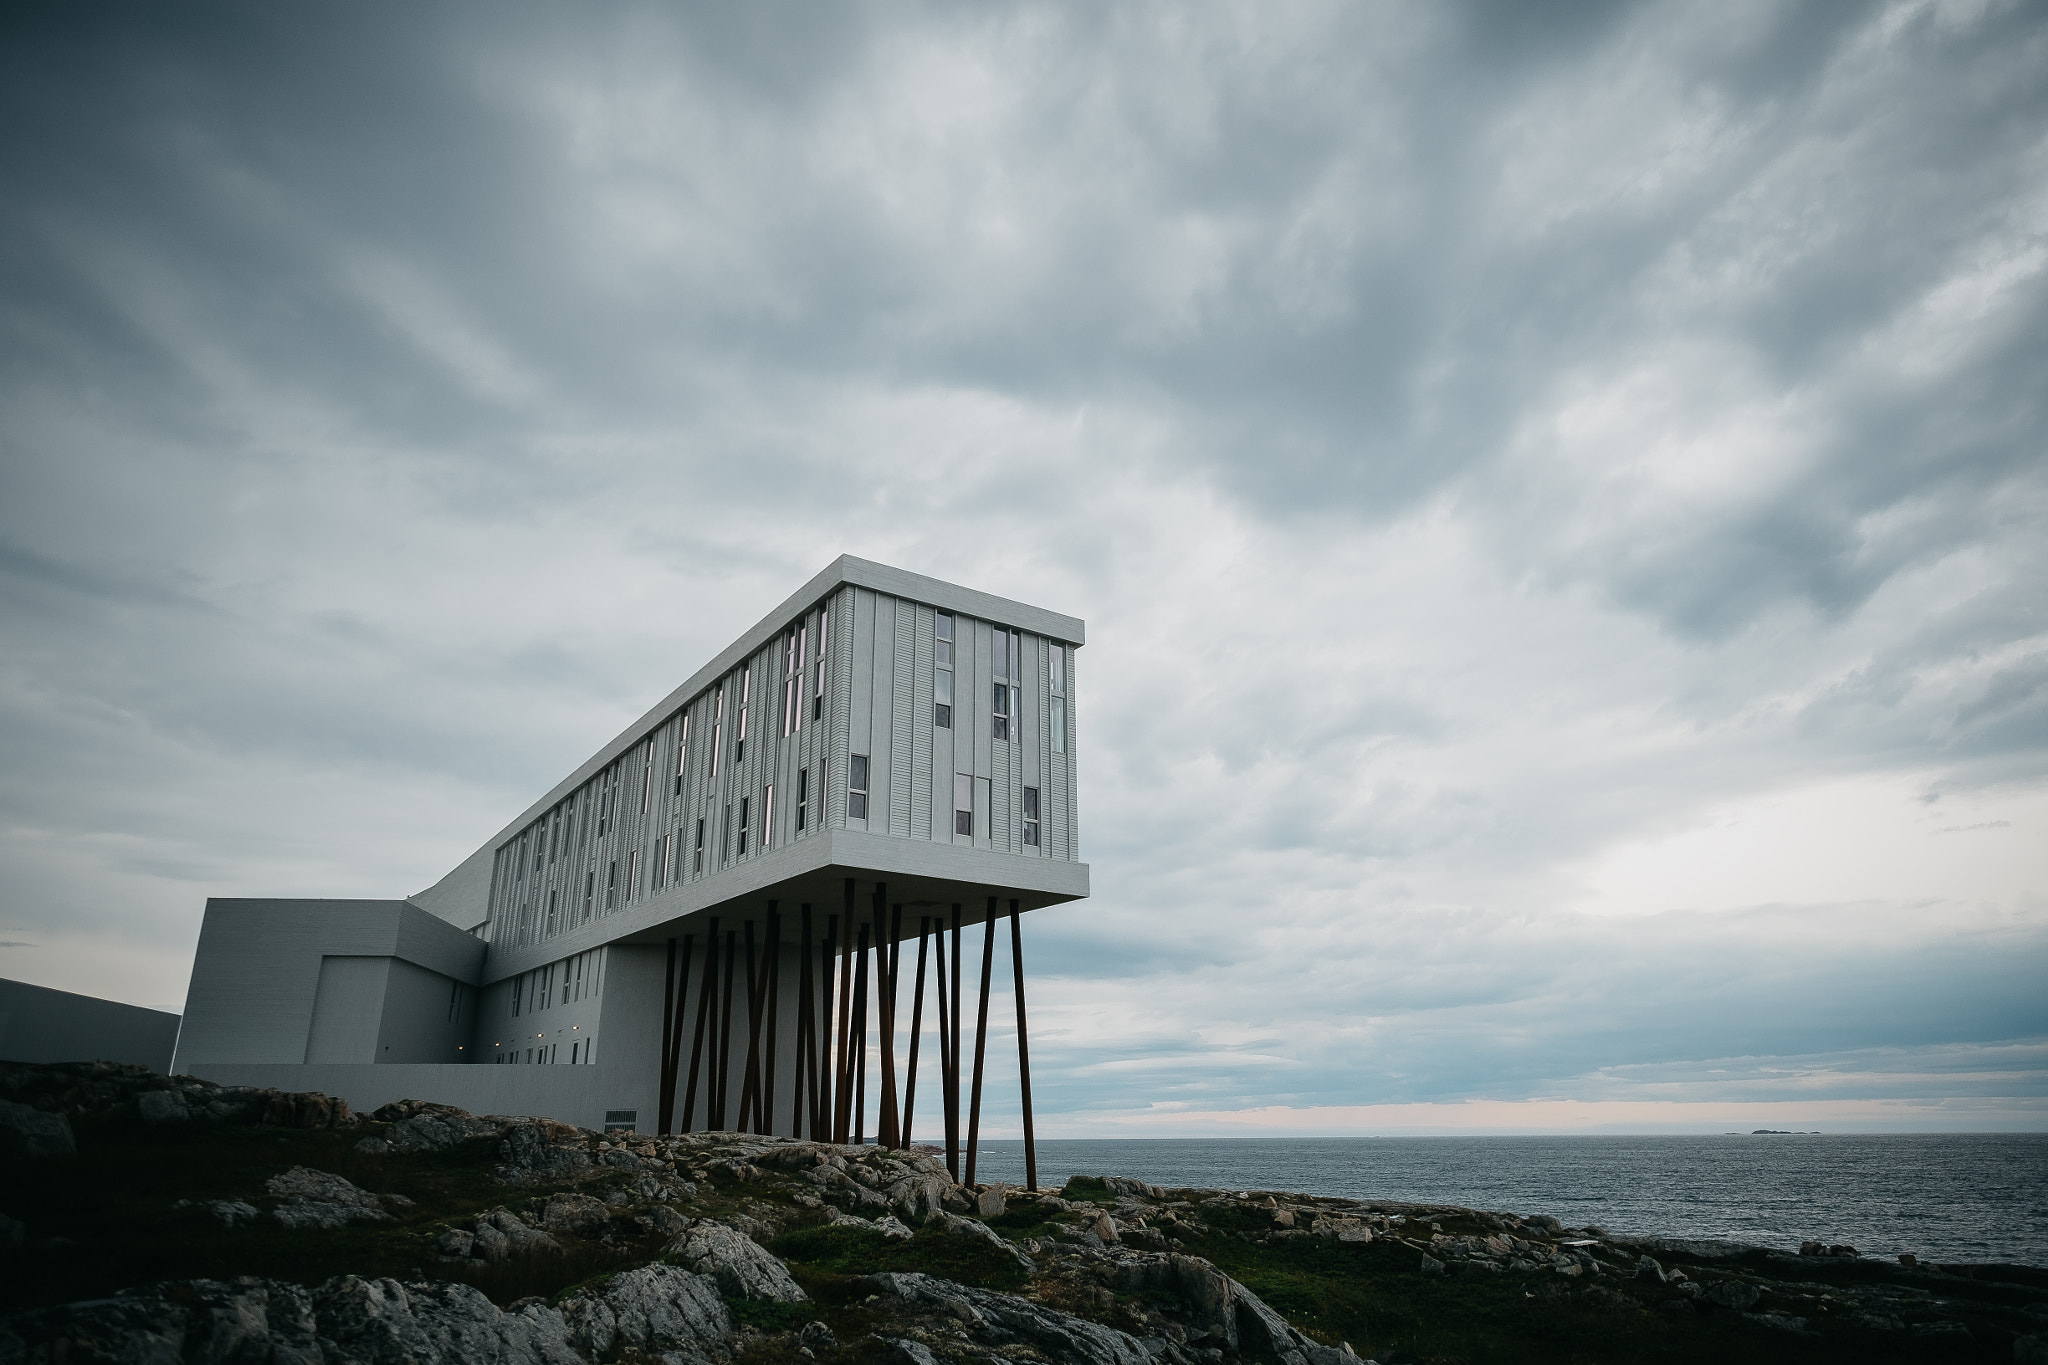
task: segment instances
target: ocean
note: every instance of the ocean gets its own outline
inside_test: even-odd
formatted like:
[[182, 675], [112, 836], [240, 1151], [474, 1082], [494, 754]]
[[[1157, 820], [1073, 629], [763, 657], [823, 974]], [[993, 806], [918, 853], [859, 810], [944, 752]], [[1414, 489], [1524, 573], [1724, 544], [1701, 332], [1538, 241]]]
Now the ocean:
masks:
[[[1597, 1225], [1612, 1233], [1725, 1239], [1794, 1251], [1805, 1239], [1853, 1245], [1863, 1254], [1890, 1257], [1904, 1252], [1939, 1262], [2010, 1262], [2048, 1267], [2048, 1134], [1967, 1134], [1961, 1135], [1711, 1135], [1302, 1139], [1047, 1139], [1037, 1143], [1040, 1186], [1055, 1189], [1071, 1174], [1117, 1174], [1168, 1187], [1287, 1191], [1352, 1198], [1436, 1202], [1493, 1211], [1554, 1215], [1569, 1226]], [[1022, 1140], [984, 1142], [978, 1179], [1023, 1182]]]

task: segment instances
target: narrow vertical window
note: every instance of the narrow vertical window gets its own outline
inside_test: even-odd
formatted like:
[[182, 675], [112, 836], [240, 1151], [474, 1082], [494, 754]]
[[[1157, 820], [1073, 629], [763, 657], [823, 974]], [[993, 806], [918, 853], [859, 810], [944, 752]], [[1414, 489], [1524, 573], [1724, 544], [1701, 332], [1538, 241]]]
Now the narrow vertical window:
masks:
[[715, 778], [720, 771], [724, 712], [724, 689], [721, 685], [714, 694], [713, 732], [711, 738], [711, 776]]
[[792, 627], [785, 631], [783, 643], [784, 684], [782, 688], [781, 735], [786, 738], [796, 731], [799, 704], [801, 671], [799, 661], [798, 628]]
[[822, 719], [823, 698], [825, 689], [826, 651], [829, 628], [829, 608], [820, 608], [815, 661], [813, 665], [815, 680], [812, 702], [812, 717], [814, 721]]
[[751, 682], [752, 667], [749, 663], [742, 670], [735, 729], [736, 736], [734, 758], [735, 763], [744, 762], [750, 712]]
[[866, 821], [868, 813], [869, 756], [856, 754], [851, 756], [849, 778], [848, 801], [848, 818]]
[[1052, 693], [1049, 721], [1052, 752], [1063, 754], [1066, 750], [1066, 734], [1067, 648], [1062, 644], [1050, 641], [1048, 650], [1049, 670], [1049, 689]]
[[795, 815], [795, 830], [800, 833], [806, 829], [807, 815], [809, 776], [808, 768], [799, 769]]
[[657, 840], [650, 869], [650, 892], [660, 890], [664, 884], [668, 852], [671, 836], [666, 834]]
[[1011, 683], [1021, 675], [1021, 638], [1014, 632], [998, 628], [993, 631], [991, 639], [992, 702], [991, 719], [991, 734], [994, 739], [1009, 740], [1014, 737], [1014, 718], [1017, 690]]
[[693, 872], [701, 875], [704, 869], [705, 819], [701, 817], [696, 820], [695, 830]]
[[1039, 793], [1037, 787], [1025, 786], [1023, 790], [1023, 845], [1035, 847], [1040, 845]]
[[594, 902], [595, 880], [595, 869], [587, 871], [585, 892], [583, 898], [582, 917], [586, 922], [590, 915]]
[[775, 789], [772, 784], [764, 787], [760, 833], [758, 846], [762, 849], [768, 848], [773, 843], [774, 829], [774, 809]]
[[934, 722], [935, 728], [951, 728], [953, 705], [953, 651], [954, 617], [949, 613], [937, 613], [935, 627]]
[[650, 807], [654, 764], [655, 740], [651, 737], [645, 742], [642, 759], [642, 796], [640, 805], [641, 813], [646, 814]]
[[545, 931], [546, 935], [552, 935], [556, 930], [557, 896], [556, 890], [550, 889], [547, 900]]
[[627, 862], [627, 871], [622, 898], [625, 903], [630, 903], [638, 880], [638, 872], [640, 860], [640, 851], [636, 849], [629, 852]]
[[750, 825], [750, 806], [751, 798], [742, 796], [739, 802], [739, 818], [736, 828], [736, 857], [745, 857], [748, 852]]
[[682, 795], [687, 762], [690, 720], [686, 713], [681, 719], [676, 754], [676, 762], [673, 778], [673, 793], [678, 796]]
[[973, 779], [970, 774], [956, 773], [954, 792], [955, 821], [954, 830], [956, 835], [972, 836], [974, 832]]

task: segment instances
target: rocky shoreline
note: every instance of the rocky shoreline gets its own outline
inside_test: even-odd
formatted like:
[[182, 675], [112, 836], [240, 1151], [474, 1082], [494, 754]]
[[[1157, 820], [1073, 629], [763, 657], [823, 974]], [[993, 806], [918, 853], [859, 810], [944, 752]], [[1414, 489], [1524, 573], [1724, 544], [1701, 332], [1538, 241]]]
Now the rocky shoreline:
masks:
[[1812, 1242], [1799, 1254], [1711, 1241], [1617, 1236], [1543, 1216], [1279, 1192], [1163, 1189], [1118, 1176], [1076, 1177], [1057, 1193], [954, 1182], [931, 1149], [897, 1152], [732, 1133], [622, 1139], [545, 1120], [475, 1114], [410, 1100], [361, 1117], [330, 1097], [238, 1090], [99, 1064], [0, 1068], [0, 1153], [15, 1176], [0, 1203], [0, 1365], [91, 1362], [491, 1365], [743, 1365], [750, 1362], [1070, 1361], [1093, 1365], [1529, 1360], [2048, 1360], [2048, 1275], [2032, 1267], [1903, 1265]]

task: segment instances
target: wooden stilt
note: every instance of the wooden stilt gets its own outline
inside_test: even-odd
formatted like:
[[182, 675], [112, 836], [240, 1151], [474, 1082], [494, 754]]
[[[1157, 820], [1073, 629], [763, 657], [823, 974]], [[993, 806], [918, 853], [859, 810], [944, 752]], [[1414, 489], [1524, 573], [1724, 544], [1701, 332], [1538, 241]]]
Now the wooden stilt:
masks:
[[715, 917], [710, 922], [707, 938], [707, 953], [699, 993], [686, 1095], [680, 1131], [691, 1132], [694, 1125], [700, 1068], [706, 1041], [706, 1031], [712, 997], [715, 993], [718, 921]]
[[850, 1140], [853, 1145], [861, 1145], [864, 1140], [867, 1022], [869, 986], [868, 969], [869, 926], [860, 927], [856, 959], [853, 1008], [854, 1024], [853, 1046], [855, 1075], [851, 1091], [853, 1108]]
[[732, 1048], [733, 977], [737, 958], [737, 930], [727, 930], [724, 948], [725, 957], [715, 1052], [716, 1067], [715, 1072], [716, 1082], [712, 1109], [716, 1125], [712, 1131], [728, 1131], [729, 1112], [727, 1107], [729, 1071]]
[[829, 1142], [835, 1140], [838, 1089], [834, 1038], [837, 1013], [835, 992], [838, 916], [828, 916], [821, 963], [822, 1009], [817, 1061], [819, 1097], [812, 1140]]
[[[686, 1011], [694, 935], [684, 935], [682, 941], [682, 953], [676, 979], [677, 990], [669, 1042], [669, 1068], [663, 1079], [663, 1095], [672, 1121], [683, 1042], [683, 1023]], [[672, 1124], [663, 1128], [664, 1133], [674, 1131]]]
[[969, 1110], [964, 1183], [974, 1183], [978, 1150], [978, 1128], [983, 1085], [988, 1009], [990, 992], [997, 898], [989, 897], [985, 919], [986, 931], [983, 951], [971, 1097]]
[[736, 1131], [758, 1131], [757, 1117], [760, 1088], [760, 1039], [762, 1002], [753, 922], [750, 918], [743, 926], [746, 1007], [748, 1031], [739, 1109], [734, 1125]]
[[947, 1130], [947, 1160], [949, 1172], [957, 1181], [961, 1172], [961, 1150], [962, 1005], [961, 992], [962, 906], [956, 903], [951, 906], [951, 1036], [946, 1106]]
[[852, 878], [845, 880], [845, 909], [837, 978], [838, 1007], [835, 1079], [837, 1094], [834, 1110], [833, 1141], [845, 1145], [851, 1133], [853, 1057], [851, 1038], [853, 979], [851, 958], [855, 933], [855, 886]]
[[892, 935], [887, 932], [883, 917], [885, 887], [878, 883], [875, 902], [877, 1017], [881, 1071], [877, 1116], [877, 1140], [880, 1145], [891, 1148], [899, 1146], [898, 1133], [900, 1113], [896, 1074], [894, 1039], [895, 1028]]
[[1025, 978], [1022, 963], [1019, 899], [1011, 898], [1009, 907], [1020, 1074], [1020, 1081], [1027, 1189], [1037, 1190], [1035, 1143], [1026, 1022]]
[[[781, 925], [777, 902], [769, 901], [765, 969], [767, 980], [764, 1007], [765, 1026], [763, 1076], [757, 1107], [761, 1117], [759, 1132], [773, 1135], [775, 1127], [775, 1085], [779, 1023], [780, 939]], [[793, 1102], [793, 1112], [800, 1114], [800, 1103]]]
[[927, 958], [927, 940], [930, 916], [921, 916], [919, 922], [917, 958], [915, 976], [909, 1050], [900, 1137], [901, 1145], [906, 1148], [912, 1144], [912, 1129], [918, 1070]]
[[810, 904], [801, 903], [799, 922], [799, 958], [798, 1003], [793, 1082], [793, 1136], [802, 1138], [808, 1126], [815, 1140], [816, 1083], [813, 1029], [815, 1022], [812, 952], [813, 940]]
[[673, 1116], [673, 1101], [672, 1060], [669, 1041], [676, 1008], [677, 939], [671, 935], [666, 941], [666, 960], [662, 1019], [659, 1040], [659, 1059], [657, 1076], [658, 1096], [657, 1133], [662, 1136], [670, 1133]]

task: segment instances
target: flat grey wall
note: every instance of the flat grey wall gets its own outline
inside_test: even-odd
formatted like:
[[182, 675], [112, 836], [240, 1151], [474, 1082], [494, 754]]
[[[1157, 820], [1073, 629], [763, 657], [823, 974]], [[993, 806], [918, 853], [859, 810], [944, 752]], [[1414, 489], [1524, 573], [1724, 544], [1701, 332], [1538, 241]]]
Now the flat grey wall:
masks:
[[170, 1069], [181, 1017], [174, 1014], [8, 980], [0, 980], [0, 1060], [27, 1062], [60, 1062], [101, 1060], [143, 1065], [159, 1073]]
[[370, 1063], [376, 1060], [381, 1008], [393, 958], [386, 957], [328, 955], [320, 961], [312, 1020], [305, 1048], [305, 1061], [320, 1063]]
[[399, 957], [392, 960], [381, 1012], [374, 1061], [380, 1064], [458, 1064], [472, 1061], [468, 1050], [474, 1021], [476, 989]]
[[[410, 963], [442, 978], [442, 1009], [449, 983], [476, 984], [486, 944], [404, 901], [217, 899], [207, 901], [174, 1065], [187, 1072], [200, 1063], [297, 1064], [307, 1061], [314, 1042], [316, 1013], [320, 1014], [319, 1056], [368, 1063], [351, 1020], [370, 1019], [370, 1054], [376, 1056], [390, 968], [343, 965], [327, 976], [332, 959], [383, 959]], [[414, 1008], [414, 1023], [431, 1020], [430, 1006]], [[332, 985], [327, 1006], [319, 1005], [324, 976]], [[420, 1045], [438, 1049], [440, 1033], [429, 1033]]]

